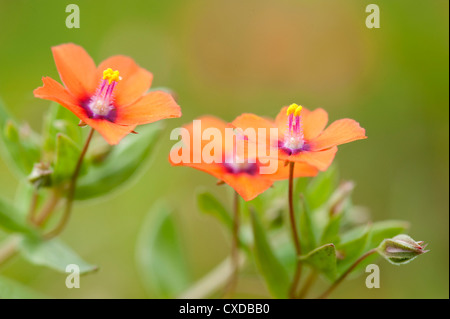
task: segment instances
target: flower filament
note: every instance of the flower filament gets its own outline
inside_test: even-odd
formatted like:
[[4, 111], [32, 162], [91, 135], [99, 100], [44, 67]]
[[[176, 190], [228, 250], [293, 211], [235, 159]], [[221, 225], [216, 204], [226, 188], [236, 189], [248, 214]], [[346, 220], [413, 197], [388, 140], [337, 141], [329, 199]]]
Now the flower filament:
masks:
[[91, 118], [110, 118], [114, 113], [114, 107], [113, 103], [114, 99], [113, 92], [118, 82], [121, 78], [118, 70], [114, 71], [110, 68], [103, 71], [103, 78], [101, 82], [99, 87], [88, 103], [88, 110], [92, 114], [89, 114]]
[[301, 117], [301, 112], [303, 107], [298, 105], [294, 103], [289, 106], [287, 110], [287, 114], [288, 118], [287, 123], [288, 128], [285, 133], [284, 139], [281, 144], [280, 147], [290, 153], [295, 153], [302, 150], [305, 144], [302, 126]]

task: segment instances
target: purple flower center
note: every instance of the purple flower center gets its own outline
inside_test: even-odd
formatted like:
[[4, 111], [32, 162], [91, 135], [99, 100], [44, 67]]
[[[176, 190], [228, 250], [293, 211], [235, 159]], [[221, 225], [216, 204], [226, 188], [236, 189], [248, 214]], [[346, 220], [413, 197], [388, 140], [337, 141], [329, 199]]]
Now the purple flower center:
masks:
[[241, 163], [229, 163], [225, 162], [221, 165], [223, 165], [228, 173], [235, 174], [242, 174], [255, 175], [258, 173], [259, 165], [256, 163], [251, 163], [247, 162]]

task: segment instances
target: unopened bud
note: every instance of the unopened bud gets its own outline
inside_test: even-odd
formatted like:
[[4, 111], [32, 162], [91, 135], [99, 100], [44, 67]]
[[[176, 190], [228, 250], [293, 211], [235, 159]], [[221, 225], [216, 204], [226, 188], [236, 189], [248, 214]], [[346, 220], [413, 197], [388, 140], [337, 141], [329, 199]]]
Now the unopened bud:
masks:
[[425, 249], [427, 245], [422, 241], [417, 242], [407, 235], [402, 234], [389, 239], [385, 239], [377, 248], [378, 253], [390, 262], [398, 265], [407, 263], [414, 259], [418, 256], [429, 251]]
[[53, 172], [49, 165], [44, 163], [35, 163], [32, 171], [28, 177], [28, 181], [33, 184], [36, 188], [49, 186], [51, 183], [51, 175]]

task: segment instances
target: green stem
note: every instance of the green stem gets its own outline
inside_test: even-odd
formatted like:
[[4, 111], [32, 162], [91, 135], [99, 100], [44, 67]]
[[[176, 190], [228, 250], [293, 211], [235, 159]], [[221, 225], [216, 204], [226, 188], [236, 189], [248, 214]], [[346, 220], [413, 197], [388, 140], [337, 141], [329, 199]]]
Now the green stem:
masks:
[[27, 215], [27, 219], [29, 223], [34, 223], [34, 220], [38, 202], [39, 197], [39, 193], [37, 188], [35, 187], [32, 194], [29, 210]]
[[85, 156], [94, 133], [94, 129], [92, 127], [88, 136], [79, 158], [75, 168], [69, 185], [65, 209], [62, 217], [57, 227], [45, 235], [45, 238], [49, 239], [54, 237], [60, 234], [64, 229], [69, 219], [71, 212], [75, 195], [76, 185], [77, 180], [82, 166], [83, 160]]
[[350, 274], [359, 263], [369, 256], [375, 253], [377, 249], [371, 249], [360, 257], [351, 265], [347, 271], [342, 274], [321, 296], [319, 296], [319, 299], [323, 299], [327, 298], [332, 291]]
[[289, 189], [288, 194], [289, 208], [290, 226], [291, 224], [292, 235], [296, 251], [297, 259], [297, 263], [295, 272], [292, 284], [290, 288], [289, 294], [290, 298], [295, 298], [297, 288], [300, 281], [301, 276], [302, 264], [299, 258], [301, 255], [301, 247], [295, 217], [293, 201], [293, 188], [294, 170], [295, 162], [289, 162]]
[[226, 291], [225, 296], [231, 296], [234, 292], [237, 283], [239, 267], [239, 227], [240, 207], [239, 203], [240, 199], [240, 195], [236, 192], [234, 194], [234, 208], [232, 237], [231, 256], [231, 262], [233, 271], [228, 284]]
[[42, 209], [38, 216], [34, 217], [33, 223], [37, 226], [41, 226], [48, 218], [53, 212], [59, 202], [60, 198], [59, 192], [55, 190], [52, 190], [50, 197], [50, 198]]
[[0, 250], [0, 265], [1, 265], [5, 263], [15, 255], [18, 251], [18, 244], [19, 246], [20, 237], [16, 236], [12, 235], [14, 236], [10, 236], [7, 240], [6, 238], [5, 242], [1, 245]]
[[304, 286], [303, 287], [299, 293], [297, 297], [299, 299], [304, 299], [307, 294], [309, 291], [312, 285], [316, 280], [318, 275], [316, 271], [315, 270], [311, 270], [311, 271], [305, 282]]

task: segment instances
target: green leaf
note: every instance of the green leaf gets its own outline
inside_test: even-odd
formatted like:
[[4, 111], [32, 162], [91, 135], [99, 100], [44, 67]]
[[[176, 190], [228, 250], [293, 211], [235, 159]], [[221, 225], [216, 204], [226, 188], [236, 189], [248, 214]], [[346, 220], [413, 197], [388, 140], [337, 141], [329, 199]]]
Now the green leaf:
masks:
[[44, 241], [39, 239], [24, 238], [19, 245], [19, 249], [23, 257], [30, 262], [36, 265], [45, 266], [59, 272], [66, 273], [66, 267], [71, 264], [76, 264], [80, 269], [80, 274], [86, 274], [97, 270], [98, 267], [87, 263], [70, 248], [65, 244], [57, 239], [53, 239], [48, 241]]
[[61, 133], [69, 137], [73, 140], [76, 145], [80, 145], [82, 142], [82, 129], [78, 126], [79, 120], [75, 115], [64, 107], [52, 102], [47, 116], [45, 120], [43, 132], [44, 140], [43, 146], [45, 151], [51, 153], [56, 152], [56, 143], [55, 136]]
[[136, 249], [136, 253], [137, 265], [144, 285], [148, 292], [158, 298], [173, 298], [186, 289], [191, 281], [184, 255], [185, 245], [174, 219], [173, 213], [165, 204], [159, 203], [150, 210], [144, 222], [139, 234]]
[[0, 198], [0, 228], [10, 233], [22, 233], [31, 236], [37, 236], [37, 231], [32, 228], [26, 224], [23, 218], [23, 214], [19, 211], [12, 205], [6, 202], [4, 199]]
[[0, 99], [0, 127], [2, 131], [7, 121], [12, 118], [12, 117], [4, 104], [1, 98]]
[[201, 212], [215, 217], [221, 222], [231, 231], [233, 227], [233, 222], [232, 218], [230, 214], [220, 201], [215, 198], [212, 194], [206, 191], [202, 191], [197, 194], [197, 205]]
[[160, 123], [153, 123], [149, 125], [143, 126], [138, 135], [132, 135], [125, 138], [116, 146], [112, 150], [101, 164], [96, 166], [91, 165], [85, 175], [80, 177], [77, 183], [77, 188], [75, 197], [79, 200], [84, 200], [93, 198], [108, 194], [113, 190], [125, 184], [136, 172], [150, 155], [155, 146], [161, 131], [162, 127]]
[[329, 217], [329, 221], [322, 234], [322, 239], [321, 237], [320, 243], [323, 244], [332, 242], [336, 244], [340, 241], [339, 236], [339, 232], [342, 218], [342, 214], [338, 214]]
[[75, 143], [67, 136], [63, 134], [58, 133], [56, 137], [56, 155], [53, 172], [52, 181], [53, 185], [58, 185], [69, 180], [72, 176], [80, 155], [81, 151]]
[[325, 277], [334, 282], [337, 274], [336, 261], [336, 252], [334, 244], [327, 244], [322, 246], [315, 249], [306, 255], [300, 257], [301, 261], [309, 265], [315, 269], [319, 272], [325, 275]]
[[0, 151], [9, 166], [21, 177], [26, 176], [30, 173], [34, 163], [39, 161], [40, 157], [40, 148], [39, 137], [36, 133], [32, 131], [28, 125], [23, 125], [20, 129], [17, 125], [13, 117], [6, 108], [2, 100], [0, 98]]
[[43, 299], [48, 297], [27, 287], [24, 285], [8, 278], [0, 276], [0, 299]]
[[32, 170], [34, 163], [39, 162], [40, 158], [40, 146], [37, 137], [26, 124], [20, 129], [17, 124], [10, 119], [6, 121], [0, 133], [5, 155], [8, 163], [18, 172], [22, 175], [27, 176]]
[[297, 222], [297, 226], [299, 230], [299, 234], [301, 247], [303, 252], [307, 253], [316, 248], [317, 242], [316, 234], [317, 232], [315, 229], [312, 218], [312, 212], [310, 208], [309, 203], [306, 199], [307, 198], [303, 198], [299, 201], [303, 201], [303, 205], [300, 205], [298, 215], [300, 215], [296, 218]]
[[[230, 213], [216, 197], [210, 193], [206, 191], [200, 191], [197, 195], [197, 205], [201, 212], [213, 216], [219, 220], [219, 222], [223, 223], [227, 230], [231, 232], [233, 231], [233, 221], [232, 217]], [[239, 232], [239, 240], [240, 247], [244, 249], [247, 252], [249, 252], [249, 248], [251, 241], [251, 235], [245, 230], [250, 230], [244, 226], [246, 225], [241, 225]], [[247, 207], [244, 207], [241, 205], [242, 209]], [[241, 213], [241, 219], [243, 217]]]
[[309, 183], [310, 185], [311, 179], [306, 177], [305, 177], [301, 177], [296, 179], [298, 180], [295, 182], [294, 193], [294, 198], [299, 198], [300, 195], [305, 193], [308, 188]]
[[290, 280], [287, 272], [280, 261], [277, 258], [269, 242], [260, 220], [255, 212], [251, 212], [251, 216], [254, 238], [254, 255], [256, 264], [263, 277], [270, 292], [275, 298], [287, 298], [290, 284]]
[[367, 244], [365, 248], [365, 251], [378, 247], [378, 246], [383, 240], [387, 238], [391, 238], [404, 232], [409, 227], [409, 223], [405, 221], [393, 220], [385, 220], [387, 221], [374, 222], [371, 226], [368, 239]]
[[318, 208], [322, 205], [326, 203], [335, 189], [337, 185], [338, 177], [338, 172], [336, 166], [331, 166], [327, 171], [319, 173], [316, 177], [314, 177], [308, 185], [305, 192], [305, 197], [307, 200], [311, 210], [313, 211]]
[[370, 231], [370, 227], [365, 227], [359, 236], [353, 237], [347, 240], [342, 242], [335, 247], [338, 252], [340, 257], [337, 262], [338, 272], [340, 275], [347, 270], [363, 253], [366, 246]]

